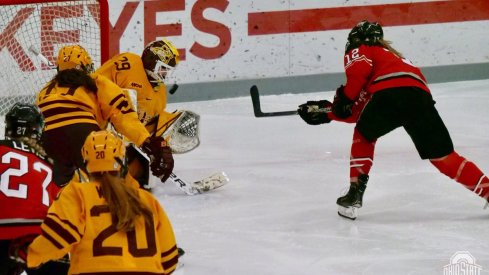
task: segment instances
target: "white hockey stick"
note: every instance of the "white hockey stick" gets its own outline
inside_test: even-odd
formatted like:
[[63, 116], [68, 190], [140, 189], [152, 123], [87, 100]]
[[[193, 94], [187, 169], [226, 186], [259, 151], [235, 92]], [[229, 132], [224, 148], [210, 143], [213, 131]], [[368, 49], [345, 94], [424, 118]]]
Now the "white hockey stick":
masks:
[[36, 55], [40, 60], [43, 64], [47, 65], [50, 69], [56, 69], [56, 65], [50, 61], [39, 51], [33, 46], [35, 45], [31, 45], [29, 48], [29, 51]]

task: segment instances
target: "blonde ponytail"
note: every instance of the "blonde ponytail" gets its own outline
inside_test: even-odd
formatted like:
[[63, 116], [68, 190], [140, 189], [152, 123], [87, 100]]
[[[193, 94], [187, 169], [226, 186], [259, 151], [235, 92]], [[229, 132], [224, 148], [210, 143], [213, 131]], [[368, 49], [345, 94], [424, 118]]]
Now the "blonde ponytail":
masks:
[[[22, 142], [28, 145], [36, 152], [33, 152], [43, 157], [44, 158], [48, 158], [47, 154], [44, 149], [39, 143], [36, 139], [24, 136], [20, 136], [22, 137], [17, 137], [13, 139], [16, 140], [17, 140]], [[52, 160], [50, 159], [49, 160], [52, 164]]]
[[111, 213], [113, 222], [116, 223], [117, 230], [126, 232], [134, 229], [135, 225], [135, 221], [138, 216], [142, 215], [148, 224], [152, 217], [152, 213], [139, 197], [138, 190], [118, 174], [118, 172], [104, 172], [102, 173], [92, 173], [91, 178], [101, 183], [102, 196], [106, 199]]
[[398, 51], [391, 46], [392, 42], [391, 41], [383, 40], [385, 39], [381, 39], [376, 42], [380, 44], [380, 45], [396, 55], [401, 58], [404, 58], [404, 56]]

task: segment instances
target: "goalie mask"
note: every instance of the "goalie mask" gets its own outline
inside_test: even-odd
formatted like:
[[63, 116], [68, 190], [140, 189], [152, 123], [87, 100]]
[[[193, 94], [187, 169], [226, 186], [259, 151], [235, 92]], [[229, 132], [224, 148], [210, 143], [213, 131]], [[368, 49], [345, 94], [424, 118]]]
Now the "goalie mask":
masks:
[[82, 70], [88, 73], [94, 72], [94, 65], [90, 56], [84, 48], [79, 45], [68, 45], [70, 46], [65, 46], [60, 49], [58, 53], [57, 62], [57, 67], [58, 71], [61, 71], [69, 69], [75, 69]]
[[119, 171], [125, 167], [125, 147], [121, 139], [110, 132], [106, 131], [94, 131], [87, 137], [82, 148], [82, 156], [86, 164], [86, 168], [89, 173], [100, 172]]
[[8, 112], [5, 117], [5, 137], [8, 139], [13, 139], [23, 137], [34, 138], [32, 139], [40, 140], [44, 126], [44, 119], [42, 114], [38, 107], [30, 104], [16, 103]]
[[376, 22], [370, 22], [366, 20], [363, 20], [353, 27], [348, 36], [348, 41], [345, 47], [345, 53], [346, 53], [353, 49], [358, 47], [362, 44], [369, 45], [371, 46], [376, 44], [379, 40], [383, 39], [383, 30], [380, 24]]
[[171, 42], [165, 39], [157, 40], [150, 43], [146, 46], [141, 56], [142, 62], [150, 82], [153, 86], [163, 83], [168, 74], [174, 69], [179, 62], [179, 55], [178, 51]]

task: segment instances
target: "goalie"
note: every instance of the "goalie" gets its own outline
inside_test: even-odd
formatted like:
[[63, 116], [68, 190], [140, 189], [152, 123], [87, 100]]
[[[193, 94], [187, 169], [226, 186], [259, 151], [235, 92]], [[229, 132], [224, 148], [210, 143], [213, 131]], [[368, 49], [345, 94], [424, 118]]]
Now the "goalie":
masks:
[[[151, 135], [157, 137], [163, 137], [167, 142], [173, 153], [185, 153], [191, 151], [200, 144], [199, 135], [199, 115], [189, 111], [177, 111], [170, 113], [166, 111], [167, 99], [167, 89], [164, 82], [167, 77], [179, 63], [179, 52], [166, 38], [149, 43], [145, 48], [141, 56], [129, 52], [118, 54], [106, 62], [95, 72], [108, 78], [126, 91], [134, 107], [137, 111], [139, 119]], [[150, 189], [149, 181], [148, 162], [147, 158], [132, 146], [128, 146], [127, 151], [129, 162], [129, 170], [131, 174], [140, 184], [142, 188]]]

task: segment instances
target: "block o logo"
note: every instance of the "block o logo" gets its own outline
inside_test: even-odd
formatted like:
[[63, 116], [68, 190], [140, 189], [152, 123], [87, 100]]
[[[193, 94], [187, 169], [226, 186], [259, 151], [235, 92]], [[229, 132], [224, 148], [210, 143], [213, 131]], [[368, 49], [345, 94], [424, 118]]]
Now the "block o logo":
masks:
[[481, 266], [476, 264], [476, 259], [467, 251], [457, 251], [450, 259], [450, 264], [444, 266], [443, 271], [443, 275], [480, 275], [481, 270], [482, 270]]

